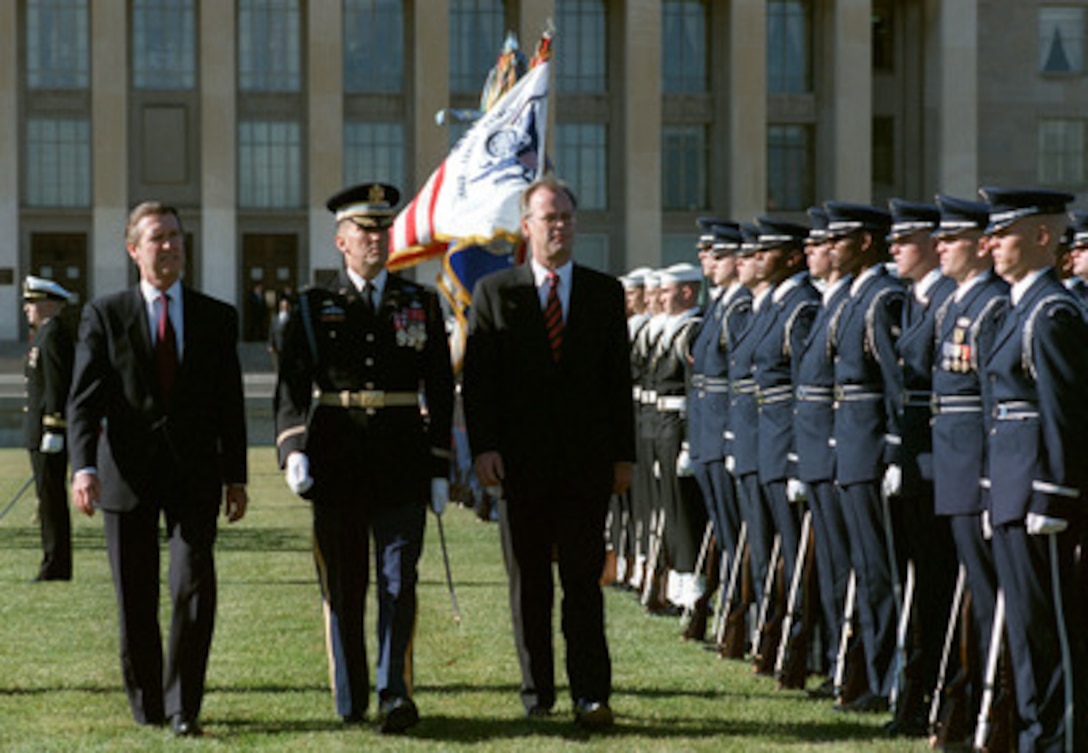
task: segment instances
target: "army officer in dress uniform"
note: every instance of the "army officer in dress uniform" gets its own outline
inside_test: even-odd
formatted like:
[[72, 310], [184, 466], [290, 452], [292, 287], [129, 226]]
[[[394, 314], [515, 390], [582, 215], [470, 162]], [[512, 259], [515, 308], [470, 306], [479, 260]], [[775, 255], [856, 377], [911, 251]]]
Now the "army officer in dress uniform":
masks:
[[30, 456], [38, 499], [43, 557], [35, 581], [70, 580], [72, 571], [71, 527], [65, 479], [68, 457], [65, 441], [65, 408], [72, 377], [74, 350], [72, 335], [58, 316], [70, 298], [70, 293], [54, 281], [29, 275], [23, 285], [24, 310], [33, 335], [25, 366], [27, 398], [24, 438]]
[[337, 712], [346, 723], [361, 723], [368, 705], [368, 670], [363, 629], [371, 536], [373, 540], [378, 598], [376, 688], [381, 732], [402, 732], [419, 721], [412, 697], [412, 641], [416, 616], [417, 563], [421, 553], [427, 498], [438, 515], [447, 503], [453, 403], [453, 381], [449, 349], [435, 292], [391, 274], [384, 268], [388, 257], [387, 234], [399, 196], [395, 187], [376, 183], [351, 187], [331, 196], [326, 205], [336, 218], [335, 245], [344, 258], [344, 268], [333, 288], [311, 288], [300, 293], [285, 330], [275, 400], [278, 456], [291, 490], [312, 501], [316, 566], [325, 606], [328, 657]]

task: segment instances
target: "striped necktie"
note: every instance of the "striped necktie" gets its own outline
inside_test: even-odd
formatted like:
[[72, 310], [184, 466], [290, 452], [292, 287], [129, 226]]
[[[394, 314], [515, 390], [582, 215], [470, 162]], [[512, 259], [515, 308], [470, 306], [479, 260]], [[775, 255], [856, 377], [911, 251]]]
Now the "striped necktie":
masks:
[[548, 272], [548, 278], [549, 288], [544, 313], [547, 334], [554, 362], [559, 361], [563, 337], [563, 314], [558, 292], [559, 275], [554, 272]]

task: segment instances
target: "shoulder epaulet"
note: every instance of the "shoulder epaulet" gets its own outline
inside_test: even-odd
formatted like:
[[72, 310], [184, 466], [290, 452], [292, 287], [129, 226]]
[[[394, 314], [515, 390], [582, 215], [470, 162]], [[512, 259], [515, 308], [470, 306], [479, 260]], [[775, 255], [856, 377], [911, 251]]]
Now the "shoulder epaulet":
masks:
[[980, 356], [978, 341], [983, 323], [1000, 310], [1006, 308], [1009, 302], [1006, 296], [995, 295], [989, 299], [971, 324], [968, 334], [971, 347], [970, 357], [972, 368], [977, 372], [980, 366], [979, 361]]
[[1041, 313], [1045, 310], [1047, 318], [1053, 319], [1056, 315], [1065, 312], [1072, 315], [1074, 319], [1080, 319], [1084, 316], [1079, 306], [1066, 291], [1045, 296], [1037, 302], [1029, 313], [1022, 331], [1022, 368], [1030, 375], [1032, 379], [1037, 381], [1038, 376], [1033, 354], [1034, 333], [1037, 319]]
[[[898, 286], [886, 285], [875, 292], [865, 313], [865, 340], [868, 350], [879, 363], [880, 359], [879, 350], [876, 346], [875, 326], [877, 309], [881, 306], [886, 306], [896, 302], [901, 302], [905, 294], [905, 290]], [[890, 332], [897, 339], [901, 333], [901, 325], [893, 320]]]
[[792, 356], [792, 331], [798, 319], [804, 314], [811, 311], [814, 315], [819, 306], [814, 300], [808, 299], [802, 299], [794, 308], [787, 319], [784, 330], [783, 345], [783, 355], [788, 358]]

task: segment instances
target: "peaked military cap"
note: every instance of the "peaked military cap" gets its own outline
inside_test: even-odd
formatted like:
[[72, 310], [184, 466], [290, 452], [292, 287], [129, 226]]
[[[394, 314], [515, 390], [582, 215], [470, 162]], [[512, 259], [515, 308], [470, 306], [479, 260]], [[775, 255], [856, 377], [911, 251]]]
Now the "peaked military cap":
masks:
[[729, 222], [720, 224], [714, 226], [715, 236], [712, 252], [719, 257], [735, 253], [741, 249], [744, 237], [739, 223]]
[[712, 217], [700, 217], [695, 221], [700, 228], [700, 234], [698, 238], [697, 245], [703, 247], [711, 245], [714, 241], [714, 226], [729, 222], [728, 220]]
[[934, 233], [935, 237], [949, 237], [968, 230], [984, 230], [988, 224], [989, 212], [989, 206], [984, 203], [942, 194], [938, 194], [935, 200], [940, 213], [940, 224]]
[[23, 300], [29, 302], [45, 300], [54, 300], [67, 302], [72, 298], [72, 294], [53, 280], [35, 276], [26, 276], [23, 285]]
[[979, 192], [989, 206], [989, 222], [985, 232], [990, 233], [1001, 230], [1026, 217], [1036, 215], [1066, 214], [1067, 207], [1075, 198], [1071, 193], [1046, 189], [1032, 189], [997, 187], [982, 187]]
[[807, 209], [807, 213], [811, 226], [805, 243], [821, 243], [827, 236], [828, 218], [828, 214], [822, 207], [816, 206], [812, 206]]
[[828, 215], [827, 238], [838, 238], [859, 230], [863, 230], [884, 237], [891, 228], [891, 216], [888, 212], [870, 205], [836, 201], [827, 201], [824, 206]]
[[761, 216], [756, 218], [757, 225], [759, 229], [759, 244], [764, 249], [772, 249], [784, 246], [790, 246], [799, 248], [804, 244], [809, 232], [808, 228], [798, 224], [770, 217]]
[[741, 247], [737, 255], [742, 256], [750, 256], [760, 249], [759, 237], [760, 233], [758, 226], [753, 223], [744, 222], [740, 224], [742, 236], [742, 242]]
[[1088, 212], [1080, 211], [1076, 211], [1069, 214], [1071, 223], [1069, 226], [1073, 233], [1071, 248], [1080, 248], [1088, 246]]
[[348, 218], [365, 229], [380, 229], [389, 227], [392, 223], [400, 195], [398, 190], [392, 185], [380, 183], [366, 183], [345, 188], [329, 198], [326, 203], [328, 210], [334, 214], [337, 223]]
[[937, 227], [940, 221], [940, 212], [935, 205], [909, 201], [893, 197], [889, 202], [892, 223], [888, 241], [894, 241], [899, 240], [919, 231], [930, 233]]

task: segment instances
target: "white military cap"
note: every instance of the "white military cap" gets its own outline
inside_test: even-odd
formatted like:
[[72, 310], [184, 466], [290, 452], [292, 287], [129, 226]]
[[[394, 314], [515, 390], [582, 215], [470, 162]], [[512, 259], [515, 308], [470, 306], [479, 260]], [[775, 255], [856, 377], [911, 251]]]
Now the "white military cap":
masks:
[[25, 301], [56, 300], [67, 302], [72, 298], [72, 294], [54, 281], [49, 279], [35, 276], [27, 276], [23, 285], [23, 297]]
[[662, 287], [672, 285], [686, 283], [697, 283], [702, 281], [703, 277], [701, 269], [689, 263], [682, 262], [673, 265], [661, 271], [660, 275]]

